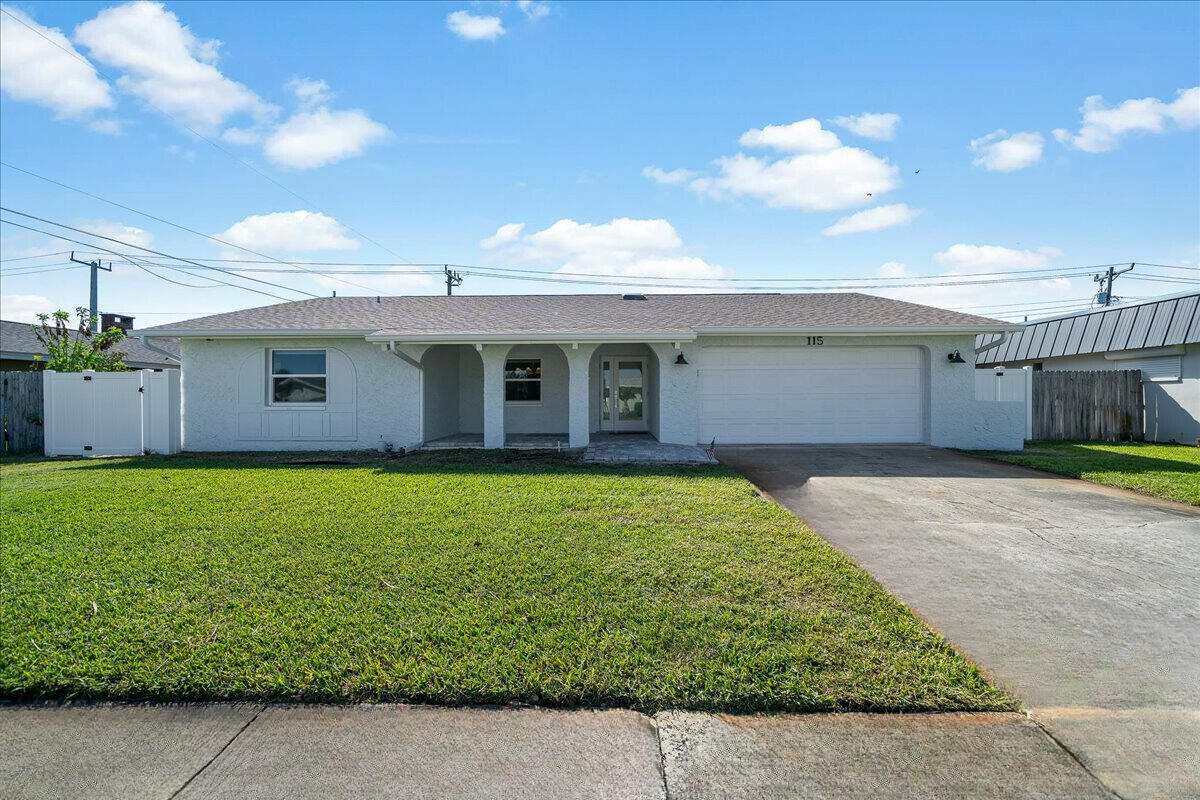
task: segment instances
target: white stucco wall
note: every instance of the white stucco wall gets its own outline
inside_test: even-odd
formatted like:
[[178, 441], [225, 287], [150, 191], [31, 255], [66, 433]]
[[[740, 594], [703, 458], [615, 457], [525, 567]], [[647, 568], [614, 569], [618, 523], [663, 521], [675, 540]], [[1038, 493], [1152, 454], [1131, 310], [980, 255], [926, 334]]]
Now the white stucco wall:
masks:
[[[358, 338], [265, 338], [255, 339], [181, 340], [183, 448], [190, 451], [325, 450], [375, 448], [381, 437], [397, 446], [412, 447], [421, 441], [420, 418], [421, 384], [418, 370], [397, 357]], [[329, 350], [327, 391], [330, 402], [322, 407], [295, 409], [267, 405], [267, 348], [321, 348]]]
[[[398, 446], [411, 447], [422, 441], [421, 407], [424, 400], [427, 430], [433, 433], [483, 433], [483, 363], [502, 366], [505, 356], [543, 359], [543, 401], [540, 406], [504, 407], [504, 433], [566, 433], [569, 429], [569, 376], [567, 358], [558, 345], [487, 346], [482, 354], [465, 347], [426, 352], [425, 390], [418, 369], [375, 345], [349, 338], [261, 339], [223, 340], [184, 339], [182, 345], [184, 449], [191, 450], [285, 450], [374, 448], [381, 437]], [[947, 364], [946, 353], [956, 349], [970, 362], [975, 337], [969, 336], [825, 337], [824, 347], [913, 345], [927, 352], [926, 441], [931, 445], [969, 449], [1021, 449], [1025, 414], [1021, 404], [976, 402], [973, 366]], [[669, 345], [602, 345], [591, 359], [588, 399], [590, 431], [598, 430], [599, 359], [605, 355], [636, 355], [648, 358], [646, 387], [650, 430], [662, 442], [695, 444], [698, 436], [698, 369], [702, 367], [704, 347], [732, 345], [771, 346], [803, 344], [803, 337], [709, 337], [682, 346], [688, 365], [675, 365], [677, 352]], [[271, 347], [298, 348], [319, 347], [338, 351], [345, 359], [331, 358], [331, 367], [330, 408], [297, 410], [267, 406], [266, 350]], [[503, 392], [493, 379], [492, 390]]]
[[[1200, 344], [1186, 344], [1180, 359], [1180, 380], [1143, 380], [1143, 393], [1145, 404], [1145, 429], [1147, 439], [1160, 442], [1175, 442], [1191, 444], [1200, 439]], [[1045, 371], [1096, 370], [1129, 369], [1129, 362], [1121, 359], [1106, 359], [1102, 353], [1042, 359], [1042, 364]]]
[[[934, 446], [967, 449], [1022, 449], [1025, 423], [1023, 404], [976, 401], [975, 396], [973, 360], [974, 336], [889, 336], [859, 337], [824, 335], [822, 348], [886, 346], [917, 346], [926, 353], [926, 405], [924, 415], [925, 442]], [[804, 346], [806, 337], [775, 336], [759, 337], [731, 336], [702, 336], [691, 346], [696, 352], [696, 357], [684, 346], [693, 371], [703, 368], [703, 349], [707, 347], [730, 346]], [[667, 402], [671, 403], [680, 417], [698, 418], [696, 380], [675, 372], [674, 368], [666, 374], [677, 376], [679, 396], [664, 398], [663, 419], [668, 419]], [[950, 364], [945, 356], [957, 349], [968, 364]]]
[[[424, 354], [421, 360], [424, 383], [424, 441], [433, 440], [459, 432], [459, 398], [460, 392], [459, 375], [460, 345], [430, 347]], [[468, 351], [467, 357], [476, 358], [473, 353]]]

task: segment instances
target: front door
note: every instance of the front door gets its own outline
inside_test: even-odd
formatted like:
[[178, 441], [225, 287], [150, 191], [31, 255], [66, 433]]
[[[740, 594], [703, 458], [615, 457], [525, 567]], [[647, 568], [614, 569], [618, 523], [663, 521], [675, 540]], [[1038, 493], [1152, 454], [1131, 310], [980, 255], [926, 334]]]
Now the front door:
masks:
[[600, 390], [600, 428], [606, 431], [647, 431], [645, 379], [646, 363], [645, 358], [627, 357], [601, 358]]

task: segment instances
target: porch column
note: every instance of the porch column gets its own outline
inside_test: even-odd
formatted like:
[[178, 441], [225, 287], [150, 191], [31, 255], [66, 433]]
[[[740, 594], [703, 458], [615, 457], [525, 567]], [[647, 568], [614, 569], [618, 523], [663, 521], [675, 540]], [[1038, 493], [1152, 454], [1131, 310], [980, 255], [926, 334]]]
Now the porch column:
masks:
[[[697, 366], [700, 354], [695, 342], [684, 342], [680, 351], [676, 349], [669, 343], [654, 343], [649, 345], [657, 357], [658, 365], [658, 387], [659, 441], [666, 443], [695, 445], [698, 441], [699, 392]], [[677, 364], [677, 357], [682, 351], [688, 364]]]
[[483, 431], [484, 447], [488, 449], [499, 449], [505, 446], [505, 399], [504, 366], [506, 357], [512, 346], [505, 345], [477, 345], [476, 348], [482, 358], [483, 374]]
[[590, 443], [590, 370], [591, 358], [599, 345], [593, 344], [559, 344], [567, 359], [569, 369], [568, 410], [569, 448], [585, 448]]

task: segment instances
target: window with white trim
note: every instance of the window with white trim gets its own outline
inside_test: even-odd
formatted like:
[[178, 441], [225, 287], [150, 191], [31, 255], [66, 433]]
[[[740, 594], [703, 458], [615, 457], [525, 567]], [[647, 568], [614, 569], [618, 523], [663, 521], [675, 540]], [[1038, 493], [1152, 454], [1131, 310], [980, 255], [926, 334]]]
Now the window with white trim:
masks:
[[271, 404], [325, 404], [327, 395], [326, 351], [322, 349], [274, 349], [269, 352], [269, 364], [270, 372], [268, 395]]
[[541, 388], [542, 368], [540, 359], [508, 359], [505, 363], [505, 402], [512, 404], [539, 404], [541, 400]]

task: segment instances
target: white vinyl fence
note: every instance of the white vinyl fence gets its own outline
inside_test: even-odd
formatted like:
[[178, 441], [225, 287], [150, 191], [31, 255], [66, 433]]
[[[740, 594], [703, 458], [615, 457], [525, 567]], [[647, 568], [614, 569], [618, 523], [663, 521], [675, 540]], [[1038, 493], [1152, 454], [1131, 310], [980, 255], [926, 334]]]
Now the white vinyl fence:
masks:
[[1033, 433], [1032, 372], [1031, 368], [1006, 369], [1002, 367], [975, 370], [975, 397], [977, 401], [1012, 403], [1025, 403], [1025, 439], [1031, 439]]
[[100, 373], [87, 370], [79, 373], [43, 372], [44, 420], [45, 455], [139, 455], [147, 453], [171, 454], [179, 452], [181, 439], [179, 370], [152, 370]]

